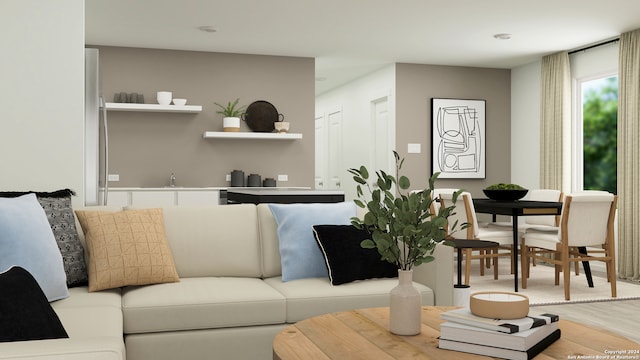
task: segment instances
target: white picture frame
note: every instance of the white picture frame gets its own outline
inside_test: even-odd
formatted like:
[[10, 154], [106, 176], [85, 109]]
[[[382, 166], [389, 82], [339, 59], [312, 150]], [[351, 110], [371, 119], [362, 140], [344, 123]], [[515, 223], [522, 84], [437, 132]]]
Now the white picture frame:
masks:
[[485, 179], [486, 175], [486, 131], [486, 100], [431, 98], [432, 163], [432, 173], [440, 172], [439, 178]]

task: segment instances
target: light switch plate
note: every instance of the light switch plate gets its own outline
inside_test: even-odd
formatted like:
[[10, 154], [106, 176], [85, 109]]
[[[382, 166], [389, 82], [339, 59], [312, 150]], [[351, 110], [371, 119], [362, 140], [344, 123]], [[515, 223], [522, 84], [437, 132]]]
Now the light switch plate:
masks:
[[410, 153], [421, 153], [421, 144], [417, 143], [409, 143], [407, 147], [407, 152]]
[[113, 182], [119, 181], [119, 174], [109, 174], [108, 177], [108, 181], [115, 181]]
[[284, 174], [286, 175], [278, 175], [277, 178], [278, 181], [288, 181], [288, 175]]

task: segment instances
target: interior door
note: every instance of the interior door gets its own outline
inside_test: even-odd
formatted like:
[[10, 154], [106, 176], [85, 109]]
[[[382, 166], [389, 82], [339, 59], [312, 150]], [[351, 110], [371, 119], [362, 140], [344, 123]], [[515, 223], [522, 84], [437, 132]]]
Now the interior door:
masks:
[[341, 189], [343, 173], [342, 148], [342, 109], [337, 109], [315, 117], [315, 150], [315, 189]]
[[[393, 174], [394, 168], [394, 164], [392, 152], [393, 146], [392, 140], [393, 134], [390, 124], [388, 95], [371, 101], [371, 127], [374, 143], [371, 148], [372, 168], [377, 170], [381, 169], [388, 173]], [[376, 181], [375, 177], [372, 177], [372, 186], [377, 187]]]
[[323, 113], [322, 115], [316, 115], [315, 120], [315, 178], [314, 176], [315, 189], [325, 189], [325, 184], [327, 181], [328, 169], [327, 150], [328, 146], [327, 143], [326, 118]]
[[340, 189], [342, 181], [343, 168], [342, 155], [342, 111], [336, 111], [328, 114], [328, 126], [329, 130], [328, 143], [328, 174], [330, 182], [329, 189]]

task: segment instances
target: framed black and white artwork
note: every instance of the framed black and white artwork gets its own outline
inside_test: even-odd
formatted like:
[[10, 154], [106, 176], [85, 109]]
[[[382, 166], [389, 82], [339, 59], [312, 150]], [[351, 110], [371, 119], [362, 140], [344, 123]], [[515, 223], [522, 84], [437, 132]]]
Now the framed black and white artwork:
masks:
[[432, 161], [432, 173], [441, 172], [439, 178], [476, 178], [481, 179], [485, 178], [486, 151], [485, 112], [486, 100], [479, 100], [431, 98]]

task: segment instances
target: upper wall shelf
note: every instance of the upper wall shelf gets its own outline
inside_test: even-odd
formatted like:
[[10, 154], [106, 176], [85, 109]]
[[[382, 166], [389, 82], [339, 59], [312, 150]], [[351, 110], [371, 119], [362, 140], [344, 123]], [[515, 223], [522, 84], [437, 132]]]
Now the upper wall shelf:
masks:
[[302, 139], [302, 134], [298, 133], [273, 133], [251, 132], [216, 132], [208, 131], [204, 133], [204, 138], [211, 138], [234, 139], [261, 139], [284, 140], [289, 140]]
[[107, 102], [105, 105], [107, 110], [112, 111], [130, 111], [153, 112], [167, 112], [190, 113], [197, 113], [202, 111], [202, 106], [198, 105], [187, 105], [183, 106], [171, 105], [147, 104], [129, 103], [111, 103]]

